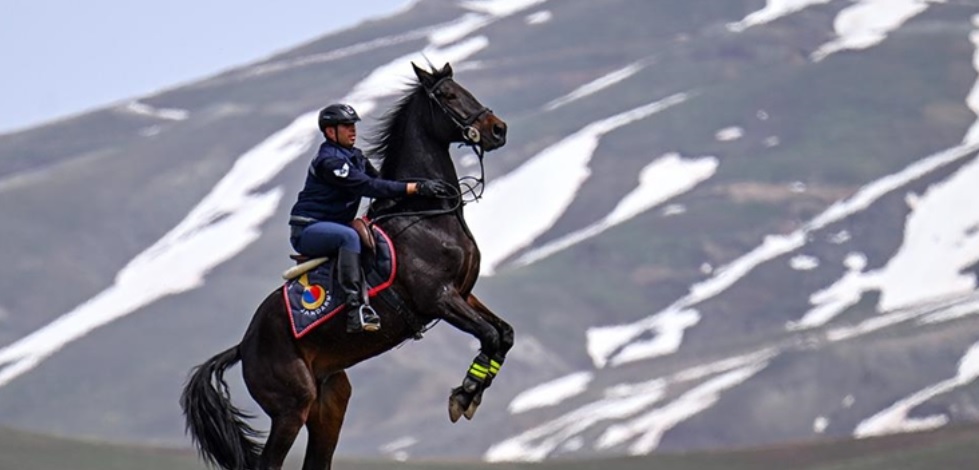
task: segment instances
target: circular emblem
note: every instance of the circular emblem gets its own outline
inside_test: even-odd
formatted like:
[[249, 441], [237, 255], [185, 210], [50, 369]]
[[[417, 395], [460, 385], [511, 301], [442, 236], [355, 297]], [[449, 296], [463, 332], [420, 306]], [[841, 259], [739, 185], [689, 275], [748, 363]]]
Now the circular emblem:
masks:
[[303, 308], [310, 310], [314, 310], [322, 306], [328, 298], [327, 292], [319, 285], [314, 284], [306, 286], [303, 292], [301, 301]]

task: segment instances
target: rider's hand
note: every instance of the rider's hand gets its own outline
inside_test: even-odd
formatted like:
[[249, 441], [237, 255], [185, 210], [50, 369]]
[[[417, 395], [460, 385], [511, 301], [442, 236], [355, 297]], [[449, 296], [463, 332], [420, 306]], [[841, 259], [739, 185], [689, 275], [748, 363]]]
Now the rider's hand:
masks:
[[441, 198], [450, 197], [454, 193], [450, 185], [438, 180], [424, 180], [416, 183], [416, 195], [424, 197], [437, 197]]

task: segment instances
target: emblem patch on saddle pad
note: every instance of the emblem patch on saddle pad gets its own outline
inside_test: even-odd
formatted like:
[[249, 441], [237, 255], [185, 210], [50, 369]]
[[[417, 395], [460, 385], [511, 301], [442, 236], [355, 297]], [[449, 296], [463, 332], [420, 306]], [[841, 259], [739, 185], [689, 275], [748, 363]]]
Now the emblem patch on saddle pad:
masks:
[[[335, 274], [335, 258], [332, 258], [319, 266], [295, 279], [286, 282], [281, 289], [288, 308], [294, 337], [300, 338], [317, 326], [326, 322], [345, 308], [341, 296], [336, 294], [341, 292]], [[372, 298], [393, 284], [396, 267], [396, 255], [391, 241], [385, 232], [375, 226], [372, 230], [376, 245], [376, 250], [373, 263], [364, 265], [368, 296]]]

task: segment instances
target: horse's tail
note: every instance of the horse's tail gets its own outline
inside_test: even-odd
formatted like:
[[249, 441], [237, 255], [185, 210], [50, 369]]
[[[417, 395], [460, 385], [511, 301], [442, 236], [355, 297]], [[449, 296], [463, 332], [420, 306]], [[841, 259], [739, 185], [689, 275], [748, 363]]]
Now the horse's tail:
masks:
[[186, 429], [191, 436], [200, 454], [209, 463], [228, 470], [252, 469], [256, 467], [263, 446], [252, 439], [262, 434], [246, 424], [245, 419], [252, 418], [231, 404], [227, 385], [223, 377], [225, 370], [241, 360], [241, 353], [238, 345], [220, 353], [193, 369], [181, 397], [181, 404], [186, 421]]

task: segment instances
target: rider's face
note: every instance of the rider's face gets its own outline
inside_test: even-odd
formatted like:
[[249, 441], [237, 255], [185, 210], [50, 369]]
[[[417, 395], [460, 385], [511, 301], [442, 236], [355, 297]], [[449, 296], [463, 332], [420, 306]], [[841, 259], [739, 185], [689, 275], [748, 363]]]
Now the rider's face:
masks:
[[329, 135], [334, 133], [329, 131], [335, 128], [327, 128], [328, 137], [332, 137], [335, 142], [341, 146], [348, 148], [353, 147], [356, 142], [356, 124], [338, 124], [335, 129], [335, 135]]

